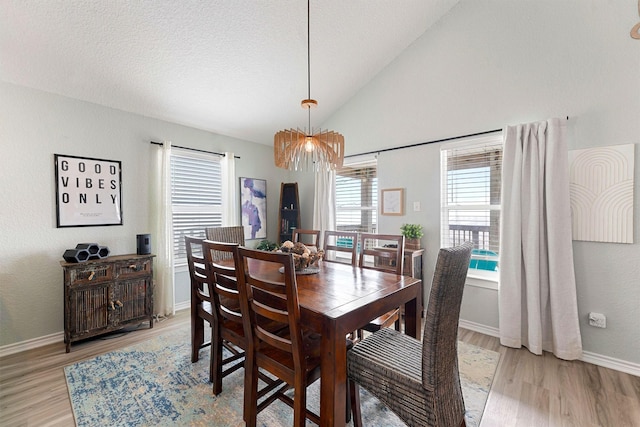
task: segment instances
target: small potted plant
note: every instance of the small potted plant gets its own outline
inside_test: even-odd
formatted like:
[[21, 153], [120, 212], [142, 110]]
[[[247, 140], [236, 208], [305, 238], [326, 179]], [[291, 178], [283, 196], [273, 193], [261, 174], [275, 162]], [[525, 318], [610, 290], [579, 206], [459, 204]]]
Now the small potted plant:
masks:
[[266, 251], [272, 251], [278, 248], [277, 244], [268, 240], [263, 240], [257, 245], [256, 249]]
[[418, 224], [403, 224], [400, 228], [403, 236], [405, 237], [405, 249], [420, 249], [421, 245], [420, 239], [424, 234], [422, 230], [424, 228]]

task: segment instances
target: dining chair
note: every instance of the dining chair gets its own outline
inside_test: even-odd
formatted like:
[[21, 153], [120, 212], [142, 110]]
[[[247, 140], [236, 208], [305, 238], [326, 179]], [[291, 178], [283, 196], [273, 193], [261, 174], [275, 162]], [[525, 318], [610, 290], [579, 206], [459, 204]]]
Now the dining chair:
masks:
[[320, 230], [300, 229], [294, 229], [292, 233], [292, 242], [295, 243], [300, 242], [308, 246], [313, 246], [319, 249], [320, 247]]
[[[197, 362], [199, 358], [199, 350], [211, 344], [210, 370], [209, 379], [213, 384], [213, 394], [216, 395], [222, 392], [222, 379], [244, 366], [245, 350], [247, 346], [241, 314], [233, 261], [214, 260], [213, 254], [217, 252], [229, 253], [233, 258], [233, 252], [238, 245], [233, 243], [216, 242], [185, 236], [186, 248], [192, 287], [192, 362]], [[281, 384], [283, 381], [274, 381], [260, 372], [259, 377], [267, 384], [259, 392], [260, 397], [268, 393]], [[198, 318], [206, 320], [211, 328], [211, 342], [203, 343], [204, 331], [203, 324]], [[231, 354], [223, 359], [223, 347]]]
[[[208, 288], [208, 272], [204, 258], [203, 243], [204, 239], [190, 236], [185, 236], [185, 244], [190, 281], [191, 303], [191, 360], [193, 364], [199, 360], [199, 350], [211, 345], [211, 341], [204, 342], [204, 321], [208, 322], [211, 328], [213, 328], [214, 322], [214, 308], [213, 300]], [[210, 381], [213, 381], [213, 370], [210, 370]]]
[[460, 309], [473, 243], [467, 242], [459, 246], [440, 249], [435, 267], [427, 310], [422, 342], [392, 329], [383, 329], [369, 336], [355, 345], [347, 354], [347, 368], [354, 415], [354, 427], [362, 426], [359, 398], [359, 386], [363, 387], [387, 406], [409, 426], [457, 427], [466, 425], [464, 417], [465, 410], [458, 369], [457, 338]]
[[[247, 346], [240, 307], [235, 268], [233, 263], [222, 264], [220, 260], [213, 256], [217, 253], [224, 253], [229, 255], [233, 258], [233, 252], [238, 245], [237, 243], [216, 242], [205, 240], [202, 244], [205, 264], [208, 268], [207, 283], [208, 287], [207, 294], [203, 295], [204, 291], [200, 289], [196, 290], [199, 298], [210, 301], [213, 305], [213, 316], [211, 346], [212, 344], [210, 371], [213, 377], [213, 394], [217, 396], [222, 390], [222, 379], [243, 366], [241, 362], [230, 364], [244, 357], [244, 351]], [[223, 346], [230, 352], [230, 356], [223, 358]], [[230, 365], [227, 369], [223, 370], [224, 365]]]
[[[209, 227], [205, 228], [206, 239], [210, 241], [232, 243], [236, 243], [242, 246], [245, 246], [244, 227], [242, 226], [222, 226], [220, 227]], [[232, 254], [228, 252], [214, 252], [213, 255], [214, 259], [221, 260], [228, 260], [232, 259]]]
[[[294, 426], [303, 427], [307, 418], [319, 425], [320, 421], [319, 416], [306, 408], [306, 388], [320, 377], [321, 336], [303, 327], [300, 318], [300, 310], [293, 258], [290, 254], [260, 251], [240, 247], [235, 251], [240, 299], [246, 335], [250, 337], [246, 357], [244, 400], [246, 426], [252, 427], [256, 425], [258, 412], [277, 399], [292, 407], [294, 412]], [[287, 383], [259, 404], [257, 393], [258, 378], [257, 373], [259, 368], [264, 369]], [[272, 270], [283, 272], [274, 277], [264, 278], [265, 265], [270, 265]], [[265, 322], [280, 324], [282, 329], [275, 332], [264, 327]], [[283, 393], [293, 387], [293, 399]]]
[[358, 233], [349, 231], [331, 231], [327, 230], [324, 234], [323, 241], [323, 245], [324, 254], [323, 261], [342, 263], [350, 264], [356, 267], [357, 263], [357, 253]]
[[[360, 246], [359, 264], [361, 268], [390, 272], [398, 275], [402, 275], [404, 258], [404, 236], [400, 235], [365, 233], [361, 233]], [[358, 331], [358, 339], [362, 338], [362, 330], [370, 332], [375, 332], [383, 328], [393, 327], [397, 330], [400, 330], [400, 307], [388, 312], [366, 324], [362, 329]]]

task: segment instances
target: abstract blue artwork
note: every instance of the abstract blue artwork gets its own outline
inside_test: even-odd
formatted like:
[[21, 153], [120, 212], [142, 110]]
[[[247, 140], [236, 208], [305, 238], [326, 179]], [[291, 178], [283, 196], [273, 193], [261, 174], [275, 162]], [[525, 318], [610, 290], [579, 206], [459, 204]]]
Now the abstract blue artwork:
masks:
[[266, 230], [266, 180], [260, 179], [240, 177], [240, 181], [241, 222], [244, 228], [245, 240], [256, 239], [265, 239], [267, 235]]

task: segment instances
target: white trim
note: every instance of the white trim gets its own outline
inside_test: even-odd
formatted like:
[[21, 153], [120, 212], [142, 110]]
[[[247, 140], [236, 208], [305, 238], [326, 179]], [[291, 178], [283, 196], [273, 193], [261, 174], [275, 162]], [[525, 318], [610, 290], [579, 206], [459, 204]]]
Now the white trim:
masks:
[[190, 309], [191, 303], [189, 300], [175, 304], [175, 310], [178, 311], [188, 309]]
[[[580, 360], [584, 362], [640, 377], [640, 364], [626, 361], [590, 352], [584, 351]], [[499, 338], [499, 329], [460, 319], [459, 322], [459, 327], [494, 337]]]
[[[61, 348], [64, 341], [64, 332], [60, 332], [16, 343], [0, 346], [0, 357], [3, 357], [52, 344], [61, 344]], [[640, 364], [626, 361], [590, 352], [585, 352], [580, 360], [584, 362], [611, 369], [640, 377]], [[499, 337], [499, 329], [461, 319], [459, 321], [459, 327], [494, 337]], [[176, 304], [175, 309], [177, 311], [189, 309], [190, 305], [190, 301]]]
[[626, 361], [609, 357], [609, 356], [600, 355], [595, 353], [583, 351], [583, 354], [580, 360], [584, 362], [589, 363], [622, 372], [632, 375], [640, 377], [640, 364]]
[[59, 344], [64, 345], [64, 332], [59, 332], [48, 335], [15, 343], [6, 345], [0, 347], [0, 358], [21, 352], [53, 344]]
[[468, 275], [466, 281], [466, 285], [494, 290], [498, 291], [498, 282], [494, 280], [478, 277], [480, 276], [475, 276]]
[[491, 327], [462, 319], [459, 319], [459, 327], [494, 337], [499, 338], [499, 329], [497, 328]]

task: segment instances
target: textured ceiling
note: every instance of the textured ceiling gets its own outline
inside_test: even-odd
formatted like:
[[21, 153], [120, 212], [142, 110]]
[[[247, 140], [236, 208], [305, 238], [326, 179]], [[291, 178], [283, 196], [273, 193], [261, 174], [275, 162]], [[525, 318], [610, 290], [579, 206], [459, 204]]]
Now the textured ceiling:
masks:
[[[150, 0], [0, 0], [0, 80], [12, 83], [264, 144], [272, 144], [274, 132], [281, 129], [307, 126], [307, 116], [299, 101], [307, 96], [307, 3], [299, 0], [228, 0], [224, 1]], [[460, 0], [312, 0], [311, 5], [311, 97], [318, 100], [320, 106], [312, 111], [311, 123], [314, 128], [333, 113]]]

